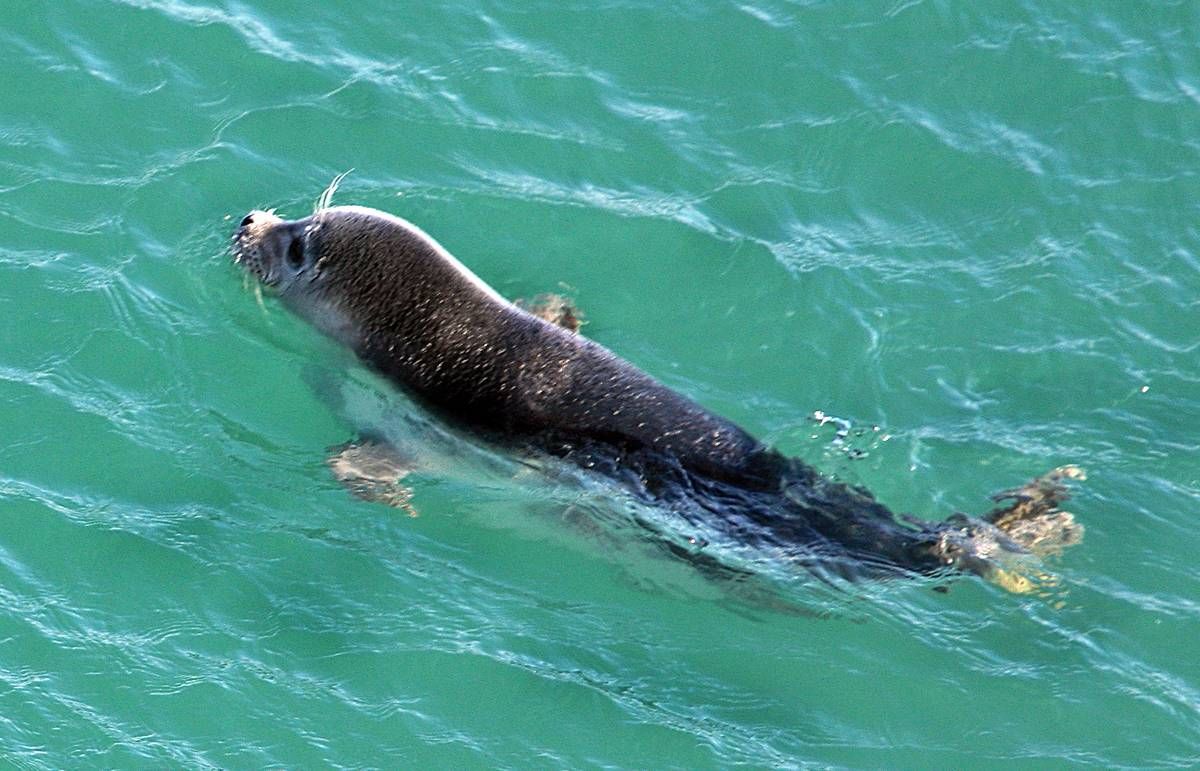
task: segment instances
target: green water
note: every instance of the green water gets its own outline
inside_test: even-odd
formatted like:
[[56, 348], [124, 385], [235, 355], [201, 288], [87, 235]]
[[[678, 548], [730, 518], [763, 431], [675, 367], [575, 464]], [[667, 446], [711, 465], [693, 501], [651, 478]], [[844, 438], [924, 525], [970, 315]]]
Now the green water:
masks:
[[[0, 29], [0, 514], [0, 751], [10, 767], [626, 767], [1188, 767], [1200, 764], [1200, 438], [1200, 7], [1194, 3], [672, 2], [292, 2], [257, 0], [9, 0]], [[1017, 596], [972, 579], [940, 595], [919, 581], [872, 585], [835, 600], [802, 580], [787, 590], [831, 611], [820, 619], [775, 612], [638, 549], [600, 541], [555, 514], [559, 496], [543, 481], [451, 473], [413, 480], [418, 518], [349, 497], [322, 465], [328, 448], [354, 436], [354, 421], [312, 387], [314, 366], [385, 400], [315, 333], [268, 298], [261, 306], [227, 255], [228, 234], [252, 206], [302, 217], [334, 174], [353, 168], [336, 200], [382, 208], [417, 222], [508, 297], [567, 287], [590, 319], [585, 333], [770, 442], [923, 517], [987, 509], [987, 495], [1068, 462], [1089, 470], [1070, 507], [1088, 529], [1085, 541], [1051, 565], [1062, 581], [1053, 597]], [[851, 422], [847, 441], [811, 420], [815, 409]]]

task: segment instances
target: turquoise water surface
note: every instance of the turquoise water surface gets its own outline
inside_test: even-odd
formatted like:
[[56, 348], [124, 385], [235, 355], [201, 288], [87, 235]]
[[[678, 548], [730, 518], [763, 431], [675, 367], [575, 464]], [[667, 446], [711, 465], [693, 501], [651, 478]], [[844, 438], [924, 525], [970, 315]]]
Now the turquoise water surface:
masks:
[[[0, 421], [0, 754], [18, 768], [227, 768], [1192, 767], [1200, 765], [1200, 66], [1200, 6], [1193, 2], [590, 2], [301, 3], [278, 0], [11, 0], [0, 27]], [[834, 593], [802, 575], [778, 579], [787, 598], [817, 613], [791, 614], [655, 554], [621, 519], [616, 490], [568, 488], [453, 440], [270, 297], [260, 299], [228, 256], [229, 233], [253, 206], [302, 217], [334, 175], [352, 168], [335, 201], [382, 208], [418, 223], [507, 297], [566, 291], [588, 315], [584, 333], [773, 444], [922, 518], [987, 510], [988, 495], [1070, 462], [1089, 471], [1068, 507], [1088, 529], [1084, 541], [1051, 563], [1056, 589], [1020, 596], [971, 578], [940, 594], [926, 581], [877, 582]], [[436, 464], [411, 480], [416, 517], [347, 495], [324, 466], [329, 448], [353, 438], [365, 419], [419, 436]]]

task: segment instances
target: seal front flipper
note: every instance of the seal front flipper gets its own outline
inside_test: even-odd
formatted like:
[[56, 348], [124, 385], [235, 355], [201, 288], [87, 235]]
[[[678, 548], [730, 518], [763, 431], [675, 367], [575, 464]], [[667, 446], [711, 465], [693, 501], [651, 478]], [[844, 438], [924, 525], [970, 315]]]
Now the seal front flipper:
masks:
[[419, 514], [411, 502], [413, 490], [401, 483], [404, 478], [420, 466], [416, 459], [401, 452], [392, 445], [374, 439], [366, 439], [356, 442], [349, 442], [329, 449], [332, 454], [326, 461], [336, 479], [354, 496], [363, 500], [381, 503], [404, 511], [412, 518]]
[[577, 333], [583, 324], [584, 315], [570, 298], [556, 293], [542, 293], [528, 299], [522, 298], [515, 300], [513, 304], [532, 315], [569, 331]]

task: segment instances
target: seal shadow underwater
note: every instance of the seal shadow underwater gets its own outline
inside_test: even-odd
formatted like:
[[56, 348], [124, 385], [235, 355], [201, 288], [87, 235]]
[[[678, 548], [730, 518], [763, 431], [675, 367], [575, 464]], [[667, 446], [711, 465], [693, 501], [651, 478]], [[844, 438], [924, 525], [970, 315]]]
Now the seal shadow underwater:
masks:
[[[1032, 591], [1046, 580], [1038, 561], [1080, 541], [1084, 528], [1058, 506], [1069, 497], [1066, 482], [1085, 476], [1076, 466], [1063, 467], [994, 498], [1001, 505], [977, 518], [958, 513], [941, 522], [895, 515], [864, 489], [827, 478], [798, 458], [787, 457], [578, 333], [579, 313], [560, 298], [545, 296], [523, 308], [503, 298], [415, 225], [385, 212], [356, 206], [327, 207], [328, 194], [313, 215], [291, 222], [259, 209], [246, 214], [233, 236], [233, 258], [287, 307], [342, 344], [440, 420], [488, 444], [526, 458], [561, 459], [574, 467], [612, 479], [637, 499], [669, 512], [683, 529], [694, 528], [804, 567], [817, 576], [850, 579], [973, 573], [1015, 592]], [[355, 494], [414, 512], [402, 480], [410, 465], [376, 440], [347, 444], [329, 461], [335, 475]], [[644, 523], [666, 550], [713, 576], [738, 572], [702, 547], [670, 536], [659, 521]]]

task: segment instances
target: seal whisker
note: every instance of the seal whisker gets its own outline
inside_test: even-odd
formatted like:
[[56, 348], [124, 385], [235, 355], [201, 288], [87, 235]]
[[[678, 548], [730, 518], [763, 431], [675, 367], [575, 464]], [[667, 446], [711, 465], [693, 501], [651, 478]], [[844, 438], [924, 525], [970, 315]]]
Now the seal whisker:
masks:
[[322, 211], [329, 208], [332, 201], [333, 196], [336, 192], [340, 184], [354, 169], [352, 168], [335, 176], [331, 182], [318, 198], [315, 205], [313, 214], [318, 214]]

